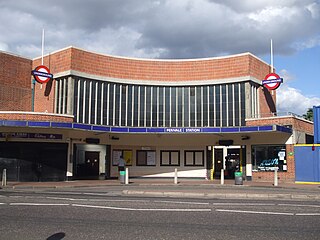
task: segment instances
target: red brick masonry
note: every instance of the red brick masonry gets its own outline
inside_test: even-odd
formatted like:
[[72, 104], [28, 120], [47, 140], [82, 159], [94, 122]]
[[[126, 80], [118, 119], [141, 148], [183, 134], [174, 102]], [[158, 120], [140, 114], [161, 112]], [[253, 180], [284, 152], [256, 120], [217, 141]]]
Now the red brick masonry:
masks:
[[6, 113], [0, 112], [0, 119], [5, 120], [19, 120], [34, 121], [63, 122], [73, 122], [73, 116], [69, 116], [53, 114], [39, 113], [32, 113], [24, 112], [26, 113], [18, 112], [10, 112]]

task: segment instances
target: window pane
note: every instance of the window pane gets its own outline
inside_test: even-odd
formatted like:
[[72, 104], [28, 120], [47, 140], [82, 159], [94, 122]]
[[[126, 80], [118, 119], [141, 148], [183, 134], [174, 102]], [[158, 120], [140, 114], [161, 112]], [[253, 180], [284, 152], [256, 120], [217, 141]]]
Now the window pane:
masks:
[[209, 88], [209, 126], [214, 126], [214, 114], [215, 108], [214, 104], [215, 100], [214, 88], [215, 87], [211, 86]]
[[203, 120], [203, 127], [209, 126], [208, 125], [208, 88], [209, 87], [205, 86], [203, 88], [203, 99], [202, 97], [203, 103], [203, 110], [202, 114]]
[[182, 96], [182, 88], [180, 87], [176, 90], [178, 91], [177, 95], [178, 93], [178, 117], [177, 121], [178, 123], [178, 127], [182, 127], [182, 111], [183, 107]]
[[170, 152], [162, 151], [161, 154], [161, 165], [169, 165], [170, 163]]
[[121, 85], [117, 84], [115, 86], [115, 112], [114, 121], [116, 126], [117, 126], [121, 125], [119, 124], [120, 108], [120, 86]]
[[286, 158], [286, 146], [284, 145], [255, 145], [253, 146], [252, 147], [252, 162], [253, 170], [262, 171], [274, 171], [275, 167], [279, 166], [279, 171], [287, 171]]
[[121, 116], [121, 126], [126, 126], [126, 113], [127, 105], [126, 107], [127, 99], [126, 100], [127, 92], [127, 86], [125, 85], [121, 85], [121, 114], [120, 112]]
[[100, 82], [98, 82], [97, 87], [97, 124], [104, 124], [102, 123], [101, 122], [101, 113], [102, 109], [101, 108], [102, 90], [102, 83]]
[[95, 123], [96, 107], [96, 82], [94, 81], [92, 81], [91, 96], [91, 100], [90, 98], [91, 104], [91, 119], [90, 123], [93, 124]]
[[221, 95], [220, 94], [220, 86], [218, 85], [219, 86], [215, 86], [215, 110], [216, 122], [216, 126], [221, 126], [221, 122], [220, 111], [221, 111], [220, 102]]
[[158, 98], [157, 91], [158, 87], [153, 87], [152, 91], [153, 95], [152, 100], [152, 126], [157, 126], [157, 109], [158, 111], [157, 106]]
[[113, 107], [114, 101], [114, 86], [116, 86], [112, 83], [110, 83], [109, 86], [109, 125], [113, 125], [113, 113], [114, 105]]
[[88, 123], [89, 118], [89, 114], [91, 113], [89, 110], [89, 101], [91, 101], [91, 99], [89, 99], [90, 83], [89, 81], [86, 81], [85, 90], [85, 110], [84, 123]]
[[198, 166], [202, 166], [204, 165], [204, 161], [203, 156], [204, 155], [203, 151], [199, 151], [195, 152], [195, 165]]
[[184, 90], [184, 127], [188, 127], [190, 126], [189, 121], [189, 111], [190, 113], [189, 104], [189, 89], [190, 91], [189, 87], [185, 87]]
[[174, 127], [176, 126], [176, 115], [177, 117], [176, 111], [177, 113], [176, 106], [176, 89], [175, 87], [171, 87], [171, 126]]
[[134, 120], [133, 124], [134, 126], [138, 126], [138, 86], [134, 86]]
[[171, 152], [171, 165], [180, 165], [179, 152], [173, 151], [175, 152]]
[[222, 102], [222, 110], [221, 108], [222, 116], [222, 126], [227, 126], [227, 102], [226, 89], [226, 85], [222, 85], [221, 88], [222, 94], [221, 92]]
[[192, 151], [186, 151], [185, 154], [185, 164], [186, 166], [190, 166], [191, 164], [191, 167], [194, 163], [194, 158], [193, 160], [194, 155]]
[[147, 163], [147, 155], [145, 151], [139, 151], [138, 149], [137, 154], [137, 166], [145, 166]]
[[109, 97], [108, 86], [110, 84], [105, 83], [103, 86], [103, 124], [106, 125], [108, 124], [108, 104], [109, 100], [108, 102]]
[[228, 101], [228, 120], [229, 118], [228, 126], [233, 126], [233, 116], [234, 118], [233, 109], [233, 103], [234, 105], [233, 96], [233, 89], [232, 84], [229, 84], [228, 87], [228, 97], [227, 95]]
[[195, 125], [195, 100], [196, 102], [195, 93], [195, 87], [190, 87], [190, 127], [194, 127]]
[[132, 110], [133, 112], [132, 105], [132, 96], [133, 98], [132, 92], [133, 86], [128, 86], [128, 96], [127, 111], [127, 126], [132, 126]]
[[197, 121], [196, 119], [197, 125], [198, 127], [202, 125], [202, 118], [201, 120], [202, 112], [202, 101], [201, 103], [202, 96], [201, 91], [201, 87], [196, 87], [196, 117]]
[[151, 126], [151, 87], [149, 86], [147, 87], [146, 88], [146, 126], [149, 127]]
[[240, 87], [241, 101], [241, 126], [245, 126], [245, 114], [246, 116], [245, 107], [245, 83], [241, 83]]
[[235, 126], [239, 126], [240, 125], [239, 120], [239, 115], [240, 111], [239, 106], [240, 101], [239, 100], [239, 84], [234, 84], [234, 99], [235, 111], [234, 115], [235, 121]]
[[163, 127], [164, 125], [163, 121], [164, 111], [163, 100], [164, 102], [163, 94], [164, 96], [164, 89], [163, 87], [159, 87], [159, 104], [158, 102], [159, 106], [159, 127]]
[[140, 89], [140, 126], [145, 126], [145, 86], [141, 86]]
[[171, 100], [170, 91], [170, 87], [165, 87], [165, 125], [166, 127], [170, 127], [170, 98]]

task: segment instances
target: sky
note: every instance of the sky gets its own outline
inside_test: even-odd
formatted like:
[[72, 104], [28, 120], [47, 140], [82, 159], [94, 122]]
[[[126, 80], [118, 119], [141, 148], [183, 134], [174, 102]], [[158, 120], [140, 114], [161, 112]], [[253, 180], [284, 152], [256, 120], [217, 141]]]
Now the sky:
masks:
[[300, 115], [305, 114], [308, 108], [320, 105], [320, 0], [54, 0], [0, 0], [0, 50], [30, 58], [41, 57], [41, 43], [42, 29], [45, 29], [45, 54], [70, 46], [105, 54], [129, 57], [157, 59], [175, 59], [215, 57], [250, 52], [270, 64], [270, 38], [273, 42], [274, 66], [278, 74], [283, 78], [284, 82], [277, 91], [277, 111], [284, 114], [290, 112]]

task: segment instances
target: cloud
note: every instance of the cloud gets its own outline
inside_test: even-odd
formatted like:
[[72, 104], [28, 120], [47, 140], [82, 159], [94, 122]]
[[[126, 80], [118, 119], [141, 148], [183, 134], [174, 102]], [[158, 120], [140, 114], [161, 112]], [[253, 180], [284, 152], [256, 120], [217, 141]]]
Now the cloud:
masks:
[[289, 87], [285, 89], [280, 87], [277, 93], [277, 111], [281, 113], [293, 112], [294, 113], [300, 115], [302, 115], [306, 113], [308, 109], [313, 107], [314, 106], [319, 106], [320, 104], [320, 98], [318, 97], [308, 97], [303, 95], [300, 90], [293, 88]]
[[[292, 54], [298, 48], [307, 44], [308, 46], [320, 44], [318, 40], [313, 41], [309, 39], [318, 39], [320, 35], [319, 1], [315, 0], [300, 1], [296, 0], [245, 0], [239, 1], [223, 0], [177, 0], [173, 1], [165, 0], [140, 0], [138, 5], [136, 1], [118, 0], [110, 0], [106, 1], [96, 0], [58, 0], [54, 1], [44, 0], [20, 0], [10, 1], [0, 0], [0, 21], [4, 23], [0, 27], [1, 34], [0, 41], [8, 46], [8, 50], [20, 54], [28, 54], [27, 57], [37, 57], [39, 51], [31, 51], [32, 46], [40, 46], [41, 32], [43, 26], [47, 31], [46, 46], [50, 49], [58, 50], [72, 44], [86, 49], [89, 42], [99, 42], [103, 40], [111, 44], [103, 48], [95, 45], [105, 53], [129, 56], [140, 56], [160, 58], [183, 58], [206, 57], [245, 52], [249, 51], [256, 55], [262, 55], [269, 52], [269, 39], [273, 38], [276, 45], [278, 54]], [[119, 41], [120, 46], [112, 42], [116, 37]], [[129, 47], [124, 47], [126, 40]], [[9, 22], [8, 19], [16, 19]], [[102, 32], [107, 34], [102, 36]]]
[[9, 49], [7, 44], [2, 42], [0, 42], [0, 51], [8, 51], [8, 49]]
[[285, 69], [280, 70], [280, 75], [283, 79], [283, 83], [277, 91], [277, 112], [283, 113], [292, 112], [296, 114], [301, 115], [305, 114], [309, 108], [320, 105], [320, 98], [315, 96], [310, 96], [303, 94], [301, 90], [294, 88], [290, 86], [293, 82], [297, 80], [296, 77], [292, 73]]

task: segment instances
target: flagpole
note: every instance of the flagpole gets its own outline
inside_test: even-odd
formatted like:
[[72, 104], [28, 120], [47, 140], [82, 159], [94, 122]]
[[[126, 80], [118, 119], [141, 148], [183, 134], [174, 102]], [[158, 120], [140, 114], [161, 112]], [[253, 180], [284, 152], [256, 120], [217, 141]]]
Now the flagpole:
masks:
[[45, 64], [44, 63], [44, 43], [45, 31], [43, 28], [42, 33], [42, 52], [41, 65]]
[[271, 38], [270, 41], [270, 56], [271, 60], [270, 58], [271, 64], [271, 73], [275, 72], [274, 71], [273, 55], [273, 42]]

